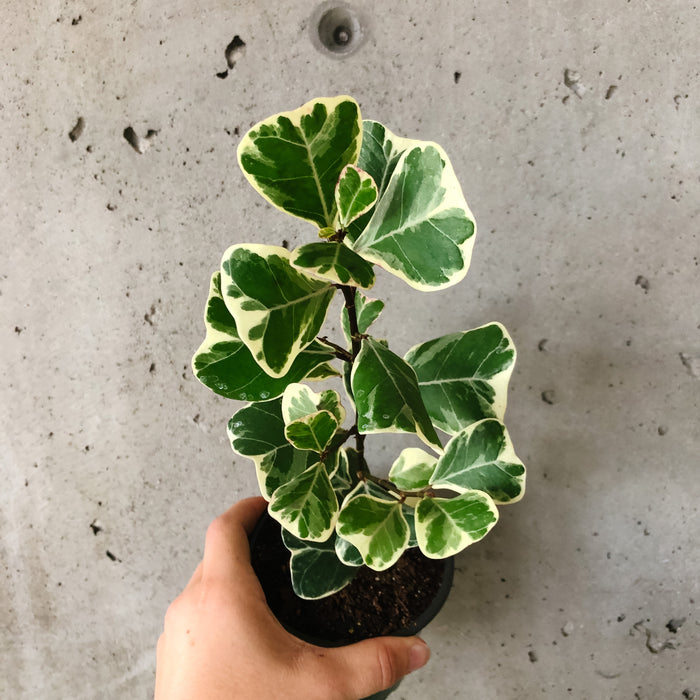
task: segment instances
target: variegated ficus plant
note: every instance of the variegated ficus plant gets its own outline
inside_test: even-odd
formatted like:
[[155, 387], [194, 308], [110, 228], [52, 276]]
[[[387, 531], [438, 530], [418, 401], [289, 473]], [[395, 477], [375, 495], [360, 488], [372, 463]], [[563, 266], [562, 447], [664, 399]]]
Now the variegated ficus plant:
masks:
[[[348, 96], [315, 99], [296, 110], [275, 115], [252, 127], [238, 146], [238, 162], [250, 184], [272, 205], [313, 225], [309, 241], [292, 251], [275, 245], [236, 243], [228, 249], [212, 278], [205, 313], [206, 337], [193, 359], [194, 373], [203, 384], [226, 398], [248, 402], [229, 420], [228, 433], [234, 452], [251, 459], [271, 516], [281, 524], [284, 543], [291, 553], [291, 579], [297, 596], [310, 599], [327, 596], [348, 584], [362, 564], [380, 572], [392, 566], [407, 548], [418, 546], [428, 558], [447, 558], [485, 536], [498, 520], [497, 504], [512, 503], [523, 496], [525, 468], [515, 453], [503, 422], [508, 384], [516, 353], [507, 331], [497, 322], [416, 344], [402, 357], [368, 332], [385, 305], [365, 294], [375, 283], [375, 264], [420, 291], [440, 290], [458, 283], [467, 273], [476, 226], [446, 153], [435, 143], [397, 137], [379, 122], [361, 119], [358, 103]], [[404, 448], [381, 477], [365, 459], [365, 436], [398, 432], [416, 435], [426, 449], [414, 446]], [[346, 342], [321, 334], [330, 302], [338, 294], [343, 300], [341, 324]], [[333, 388], [314, 392], [308, 384], [340, 376], [346, 401]]]

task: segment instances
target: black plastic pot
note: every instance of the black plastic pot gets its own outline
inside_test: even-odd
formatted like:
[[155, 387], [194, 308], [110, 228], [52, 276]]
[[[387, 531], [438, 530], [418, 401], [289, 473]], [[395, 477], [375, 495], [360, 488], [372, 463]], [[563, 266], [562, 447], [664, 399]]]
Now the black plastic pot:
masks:
[[[448, 597], [452, 584], [454, 573], [454, 558], [441, 560], [444, 565], [438, 590], [427, 607], [408, 624], [398, 629], [392, 630], [386, 633], [395, 636], [412, 636], [418, 634], [438, 613]], [[309, 643], [328, 648], [341, 646], [348, 642], [334, 639], [330, 636], [320, 636], [296, 629], [291, 625], [280, 619], [284, 627], [293, 635]], [[265, 529], [270, 527], [272, 520], [268, 514], [264, 512], [250, 536], [251, 551], [254, 553], [260, 533]], [[391, 688], [374, 694], [362, 700], [384, 700], [399, 686], [399, 682]], [[271, 606], [274, 614], [279, 613]]]

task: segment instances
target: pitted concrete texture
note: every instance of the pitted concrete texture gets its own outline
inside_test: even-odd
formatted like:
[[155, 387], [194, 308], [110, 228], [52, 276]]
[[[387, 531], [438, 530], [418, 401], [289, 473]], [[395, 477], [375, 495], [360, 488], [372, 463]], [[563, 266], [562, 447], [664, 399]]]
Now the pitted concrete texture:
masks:
[[0, 221], [0, 315], [2, 319], [0, 698], [9, 699], [152, 698], [156, 643], [166, 606], [184, 586], [200, 557], [206, 525], [233, 501], [258, 489], [249, 463], [232, 455], [224, 430], [235, 405], [213, 395], [193, 379], [188, 362], [203, 337], [202, 313], [210, 275], [227, 245], [247, 241], [298, 245], [312, 230], [269, 207], [245, 182], [234, 160], [238, 139], [253, 122], [321, 95], [352, 94], [364, 112], [401, 135], [438, 141], [449, 154], [479, 226], [472, 267], [463, 284], [425, 296], [383, 274], [372, 293], [388, 302], [379, 329], [401, 353], [418, 341], [499, 319], [509, 328], [519, 350], [506, 421], [519, 455], [529, 467], [528, 493], [522, 503], [501, 509], [501, 521], [488, 538], [459, 555], [454, 589], [442, 613], [423, 634], [434, 652], [429, 666], [403, 682], [396, 699], [490, 698], [663, 699], [700, 697], [699, 451], [700, 437], [700, 186], [699, 3], [688, 1], [598, 0], [353, 3], [364, 16], [365, 44], [345, 59], [322, 55], [311, 38], [314, 3], [294, 0], [271, 3], [215, 0], [113, 3], [58, 1], [7, 5], [2, 29]]

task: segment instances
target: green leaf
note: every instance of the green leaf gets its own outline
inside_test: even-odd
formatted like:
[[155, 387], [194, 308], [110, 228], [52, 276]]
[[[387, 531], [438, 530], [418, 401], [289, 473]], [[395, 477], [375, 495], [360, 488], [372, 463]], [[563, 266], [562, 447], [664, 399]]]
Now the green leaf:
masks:
[[414, 491], [429, 487], [438, 459], [419, 448], [405, 448], [392, 466], [388, 478], [400, 489], [404, 491]]
[[341, 508], [345, 506], [351, 499], [359, 495], [368, 495], [383, 500], [399, 501], [400, 496], [389, 492], [382, 486], [368, 479], [360, 479], [350, 492], [346, 494], [341, 504]]
[[338, 559], [346, 565], [352, 567], [359, 567], [363, 565], [364, 561], [362, 555], [356, 547], [346, 540], [336, 534], [335, 543], [335, 552]]
[[288, 441], [296, 448], [302, 450], [311, 450], [321, 454], [328, 446], [338, 428], [338, 421], [329, 411], [320, 411], [295, 420], [285, 427], [285, 435]]
[[354, 397], [352, 393], [351, 378], [352, 370], [354, 366], [349, 363], [344, 363], [342, 370], [342, 375], [343, 385], [349, 402], [352, 408], [356, 413], [356, 407], [354, 401]]
[[402, 505], [402, 511], [409, 527], [409, 540], [407, 548], [412, 548], [418, 546], [415, 523], [415, 507], [410, 506], [405, 501]]
[[234, 452], [250, 459], [254, 462], [260, 490], [263, 496], [269, 500], [276, 489], [303, 472], [312, 464], [318, 461], [318, 455], [309, 451], [298, 451], [285, 438], [285, 425], [282, 415], [282, 400], [279, 398], [271, 401], [254, 403], [237, 411], [228, 423], [228, 434]]
[[[323, 363], [310, 371], [304, 378], [305, 381], [319, 381], [333, 377], [338, 377], [342, 375], [338, 370], [329, 363]], [[300, 355], [301, 356], [308, 352], [313, 352], [317, 345], [321, 346], [327, 352], [328, 346], [323, 343], [317, 343], [317, 341], [313, 341]]]
[[469, 491], [451, 499], [439, 498], [424, 498], [418, 503], [415, 513], [416, 519], [415, 523], [418, 545], [423, 553], [430, 558], [445, 558], [456, 554], [466, 547], [484, 537], [498, 520], [498, 512], [491, 498], [485, 493], [478, 491]]
[[334, 358], [334, 350], [315, 340], [296, 357], [287, 374], [279, 378], [272, 377], [262, 370], [238, 335], [234, 319], [226, 307], [220, 291], [220, 272], [213, 273], [205, 314], [206, 337], [192, 359], [193, 371], [198, 380], [215, 392], [227, 398], [246, 401], [262, 401], [279, 396], [289, 383], [306, 379], [324, 378], [338, 374], [327, 363]]
[[[381, 123], [370, 120], [363, 120], [363, 137], [361, 149], [357, 165], [373, 177], [380, 199], [388, 185], [395, 168], [402, 154], [413, 147], [420, 146], [423, 142], [411, 139], [397, 137]], [[348, 237], [352, 242], [360, 235], [371, 218], [371, 211], [349, 225]]]
[[[379, 316], [384, 307], [384, 302], [377, 299], [371, 299], [356, 291], [355, 294], [355, 307], [359, 333], [363, 334], [367, 333], [368, 329]], [[341, 320], [343, 331], [348, 343], [352, 343], [347, 306], [343, 306], [341, 313]]]
[[336, 184], [344, 167], [357, 161], [362, 137], [359, 106], [351, 97], [341, 96], [313, 100], [295, 110], [274, 115], [255, 125], [243, 138], [238, 149], [239, 165], [252, 186], [268, 201], [285, 212], [314, 223], [320, 228], [333, 226], [336, 212], [334, 195]]
[[337, 544], [339, 540], [334, 533], [327, 541], [319, 543], [300, 539], [283, 529], [282, 534], [284, 544], [290, 552], [290, 570], [293, 589], [298, 597], [309, 600], [316, 600], [330, 595], [339, 591], [352, 581], [358, 571], [354, 565], [347, 565], [341, 561], [336, 552]]
[[367, 288], [372, 287], [375, 281], [373, 266], [344, 244], [337, 242], [316, 242], [303, 245], [293, 252], [292, 265], [337, 284], [351, 285], [356, 287]]
[[417, 434], [419, 438], [438, 452], [442, 452], [442, 447], [428, 416], [421, 397], [416, 376], [412, 368], [401, 358], [375, 339], [369, 337], [362, 340], [362, 347], [354, 363], [351, 378], [352, 390], [357, 410], [358, 429], [361, 433], [408, 432]]
[[414, 288], [425, 291], [440, 289], [456, 284], [465, 276], [470, 262], [475, 230], [474, 219], [467, 205], [449, 159], [441, 147], [431, 142], [422, 142], [401, 155], [385, 191], [376, 205], [371, 218], [363, 232], [353, 243], [353, 249], [366, 259], [381, 266], [403, 279]]
[[287, 530], [300, 539], [322, 542], [327, 540], [331, 535], [335, 526], [339, 509], [337, 499], [324, 465], [318, 461], [305, 471], [279, 487], [273, 494], [268, 506], [268, 513]]
[[459, 491], [478, 490], [486, 492], [498, 503], [515, 502], [523, 496], [525, 483], [525, 467], [516, 455], [505, 427], [501, 422], [495, 419], [484, 419], [466, 428], [455, 436], [448, 444], [439, 460], [432, 479], [432, 486], [436, 488], [448, 488]]
[[349, 224], [371, 209], [376, 202], [378, 194], [376, 185], [371, 175], [349, 163], [342, 171], [335, 190], [335, 198], [338, 214], [338, 220], [341, 228], [346, 229]]
[[412, 347], [404, 358], [416, 371], [422, 396], [431, 419], [437, 427], [452, 435], [474, 422], [491, 417], [503, 420], [506, 408], [508, 383], [515, 363], [516, 353], [513, 343], [505, 328], [500, 323], [492, 323], [476, 329], [444, 336]]
[[221, 290], [226, 306], [235, 320], [241, 338], [264, 371], [274, 377], [280, 377], [288, 373], [297, 355], [312, 342], [324, 322], [327, 309], [335, 290], [330, 284], [305, 275], [292, 267], [289, 261], [291, 253], [282, 247], [249, 244], [232, 246], [225, 253], [222, 262]]
[[338, 464], [336, 469], [331, 478], [331, 483], [340, 501], [344, 498], [345, 494], [353, 488], [357, 481], [357, 473], [359, 469], [359, 455], [355, 449], [351, 448], [339, 448], [336, 453], [338, 456]]
[[385, 570], [394, 564], [405, 550], [409, 541], [409, 528], [402, 511], [401, 502], [380, 499], [373, 496], [361, 494], [346, 500], [339, 514], [336, 528], [339, 536], [348, 541], [358, 549], [362, 556], [365, 564], [374, 570], [379, 571]]
[[319, 393], [314, 392], [304, 384], [296, 383], [288, 386], [285, 390], [282, 401], [282, 414], [286, 424], [320, 411], [328, 411], [334, 416], [339, 426], [345, 420], [345, 411], [341, 404], [339, 394], [333, 390], [325, 390]]

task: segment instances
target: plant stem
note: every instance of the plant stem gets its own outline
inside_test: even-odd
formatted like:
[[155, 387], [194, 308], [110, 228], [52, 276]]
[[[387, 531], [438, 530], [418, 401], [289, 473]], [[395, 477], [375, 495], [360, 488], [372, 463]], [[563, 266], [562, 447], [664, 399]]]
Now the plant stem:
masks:
[[[350, 370], [361, 349], [361, 343], [363, 336], [359, 331], [355, 301], [356, 288], [348, 285], [337, 285], [342, 292], [345, 300], [345, 306], [348, 316], [348, 322], [351, 340], [351, 353], [331, 343], [325, 338], [319, 339], [335, 349], [341, 358], [350, 364]], [[361, 434], [356, 421], [348, 434], [354, 434], [356, 441], [356, 447], [362, 467], [361, 475], [363, 479], [373, 482], [389, 492], [398, 495], [402, 502], [409, 497], [423, 497], [434, 493], [430, 487], [416, 491], [404, 491], [398, 488], [390, 481], [376, 476], [371, 473], [364, 457], [364, 447], [365, 435]]]
[[356, 288], [345, 285], [339, 285], [345, 300], [345, 307], [348, 313], [349, 327], [352, 346], [352, 360], [354, 361], [361, 349], [361, 335], [358, 326], [355, 299]]
[[[345, 301], [345, 306], [348, 316], [348, 321], [351, 340], [351, 349], [350, 370], [361, 349], [361, 335], [359, 331], [355, 301], [356, 288], [348, 285], [338, 285], [343, 294]], [[360, 458], [361, 464], [365, 464], [364, 455], [364, 445], [365, 437], [357, 429], [356, 436], [356, 448]]]
[[330, 341], [326, 336], [318, 337], [318, 340], [332, 348], [336, 353], [337, 358], [346, 362], [352, 362], [354, 358], [350, 352], [336, 344]]

